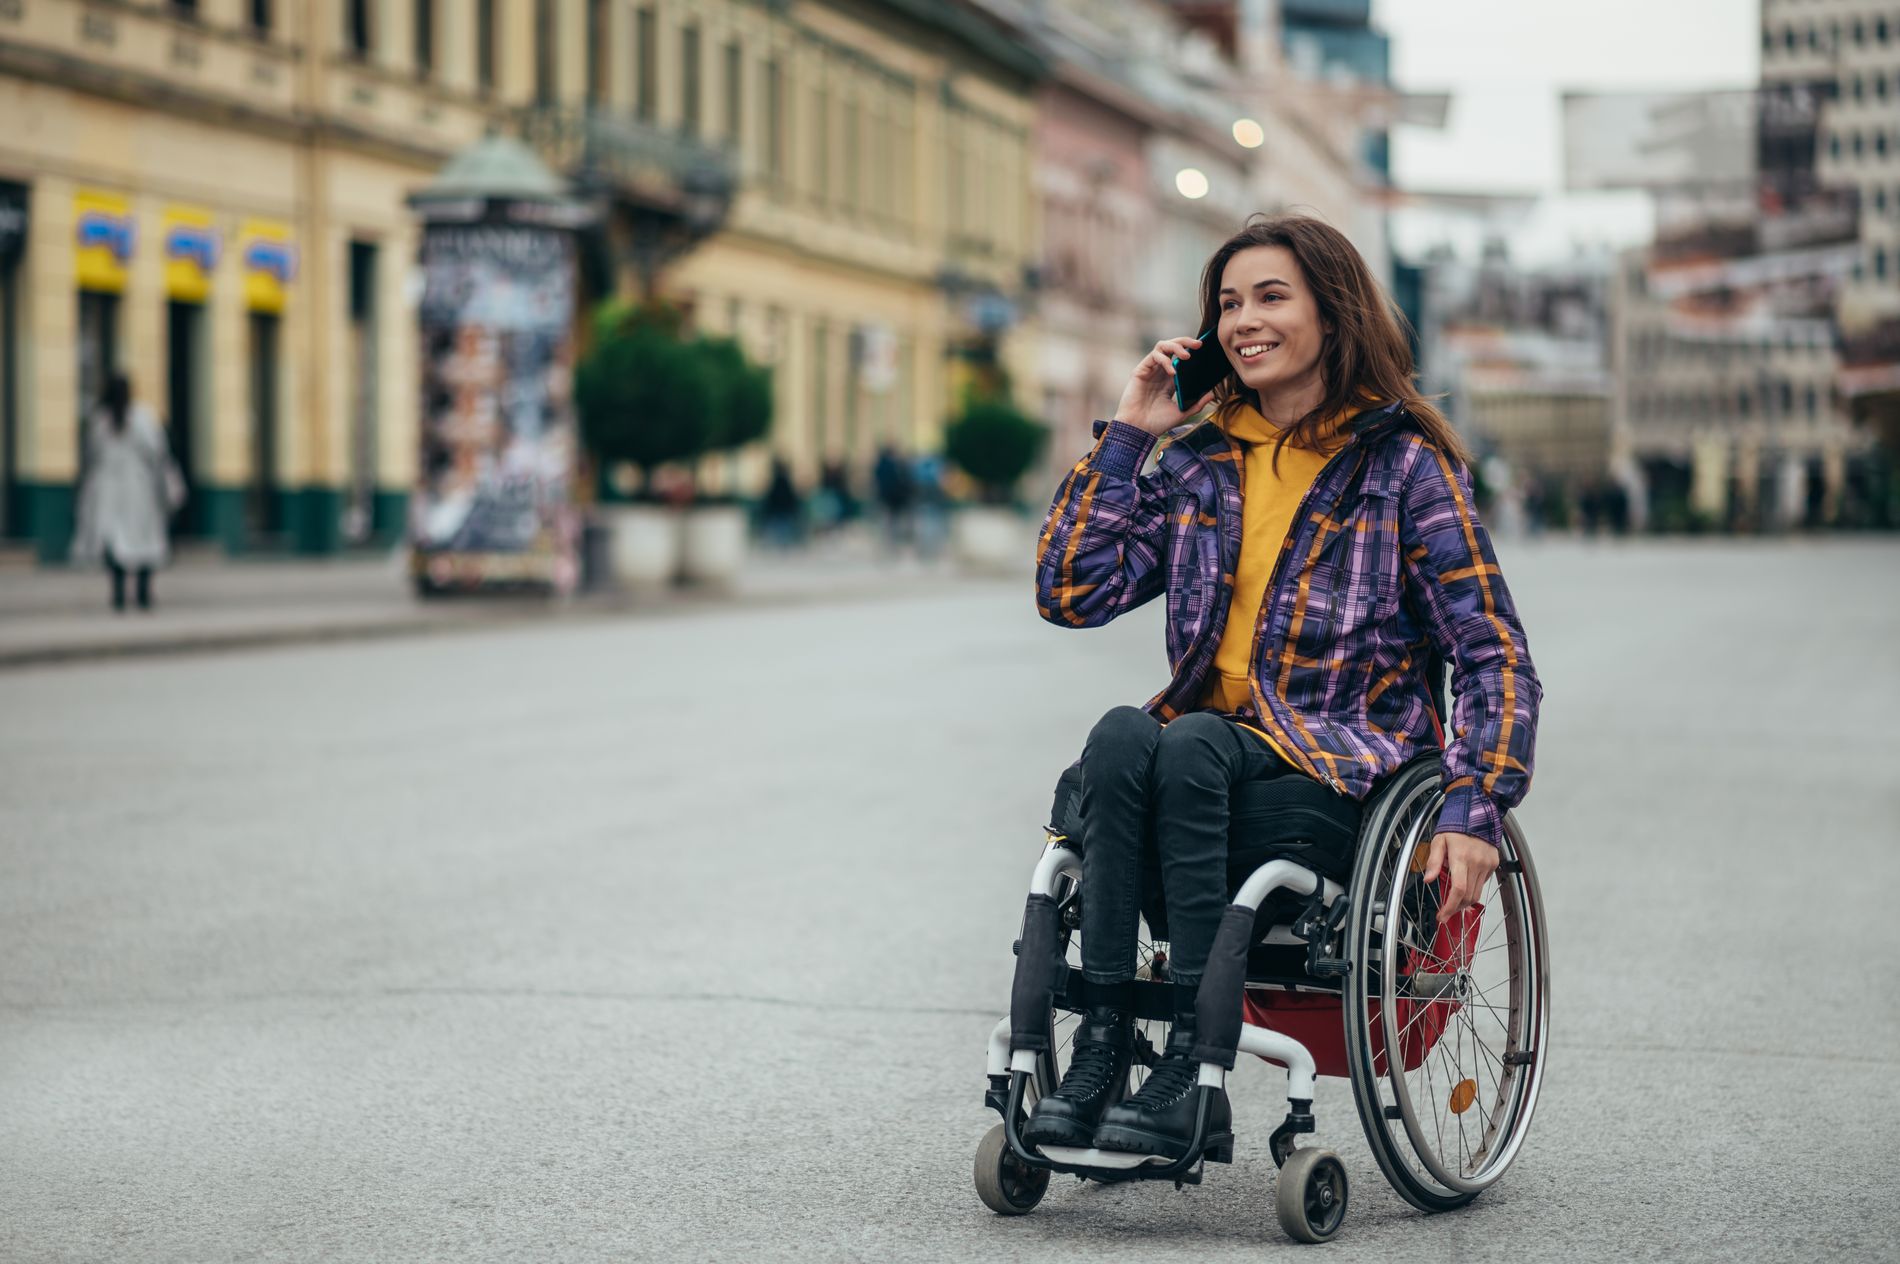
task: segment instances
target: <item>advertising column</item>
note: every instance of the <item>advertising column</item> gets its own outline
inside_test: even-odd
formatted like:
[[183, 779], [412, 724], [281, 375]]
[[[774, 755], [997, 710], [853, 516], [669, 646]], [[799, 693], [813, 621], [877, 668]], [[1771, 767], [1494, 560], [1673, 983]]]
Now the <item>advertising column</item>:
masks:
[[571, 394], [574, 355], [575, 253], [573, 234], [565, 228], [524, 218], [522, 213], [543, 208], [503, 206], [475, 221], [431, 221], [426, 226], [420, 251], [424, 287], [419, 310], [422, 375], [420, 472], [411, 517], [414, 577], [421, 592], [512, 586], [569, 592], [578, 580], [575, 514], [570, 501], [578, 434]]

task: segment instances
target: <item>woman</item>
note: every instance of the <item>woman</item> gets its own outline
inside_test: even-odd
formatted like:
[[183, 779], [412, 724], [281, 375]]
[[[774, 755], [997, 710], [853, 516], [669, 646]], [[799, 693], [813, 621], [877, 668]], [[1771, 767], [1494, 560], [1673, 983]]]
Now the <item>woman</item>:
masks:
[[[1311, 217], [1257, 219], [1215, 251], [1202, 276], [1202, 327], [1217, 339], [1164, 339], [1134, 369], [1113, 420], [1096, 423], [1097, 444], [1060, 487], [1038, 543], [1039, 612], [1058, 626], [1095, 627], [1165, 592], [1171, 683], [1143, 708], [1116, 707], [1092, 729], [1081, 760], [1084, 829], [1083, 974], [1089, 993], [1068, 1073], [1025, 1127], [1029, 1142], [1181, 1156], [1192, 1138], [1194, 997], [1225, 902], [1229, 791], [1241, 780], [1297, 772], [1358, 800], [1415, 753], [1441, 745], [1426, 664], [1434, 653], [1450, 664], [1456, 701], [1444, 741], [1445, 799], [1424, 877], [1448, 876], [1443, 916], [1474, 900], [1495, 867], [1503, 816], [1527, 790], [1541, 687], [1488, 537], [1474, 511], [1464, 449], [1444, 418], [1417, 392], [1405, 326], [1354, 247], [1338, 231]], [[1163, 1059], [1134, 1097], [1110, 1104], [1128, 1069], [1142, 848], [1157, 848], [1171, 942], [1176, 1014]], [[1224, 355], [1231, 372], [1185, 413], [1174, 405], [1172, 358]], [[1158, 439], [1213, 403], [1212, 419], [1163, 444], [1154, 473], [1140, 474]], [[1223, 1093], [1213, 1102], [1209, 1130], [1226, 1131], [1232, 1119]]]
[[167, 562], [169, 551], [167, 527], [170, 512], [183, 500], [183, 482], [171, 457], [164, 432], [148, 408], [132, 403], [129, 381], [124, 375], [113, 375], [88, 423], [85, 445], [85, 465], [78, 500], [78, 527], [72, 551], [75, 562], [103, 560], [111, 572], [113, 610], [124, 611], [127, 571], [135, 573], [137, 607], [151, 610], [151, 570]]

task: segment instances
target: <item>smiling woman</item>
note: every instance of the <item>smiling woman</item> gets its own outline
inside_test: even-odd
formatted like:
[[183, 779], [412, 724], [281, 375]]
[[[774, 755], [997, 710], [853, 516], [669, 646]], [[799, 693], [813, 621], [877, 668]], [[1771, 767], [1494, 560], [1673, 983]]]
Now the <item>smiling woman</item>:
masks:
[[[1038, 1104], [1022, 1135], [1027, 1143], [1182, 1157], [1195, 1130], [1196, 998], [1227, 898], [1231, 795], [1242, 782], [1305, 776], [1361, 802], [1420, 754], [1443, 747], [1442, 808], [1420, 878], [1439, 885], [1442, 918], [1470, 903], [1497, 867], [1505, 814], [1528, 789], [1541, 685], [1490, 542], [1476, 514], [1464, 450], [1442, 416], [1417, 392], [1403, 320], [1348, 239], [1316, 218], [1287, 216], [1253, 221], [1214, 252], [1202, 274], [1202, 323], [1217, 340], [1164, 339], [1135, 367], [1113, 419], [1096, 423], [1097, 443], [1056, 492], [1037, 554], [1040, 614], [1060, 627], [1096, 627], [1165, 593], [1170, 684], [1143, 707], [1115, 707], [1092, 730], [1079, 759], [1083, 884], [1090, 894], [1079, 912], [1087, 1011], [1061, 1085]], [[1115, 1105], [1108, 1088], [1128, 1074], [1139, 914], [1165, 914], [1176, 1013], [1164, 1057], [1136, 1096]], [[1174, 398], [1177, 363], [1224, 354], [1227, 372], [1185, 410]], [[1141, 473], [1160, 439], [1212, 404], [1212, 418], [1160, 444], [1154, 474]], [[1451, 663], [1457, 711], [1444, 715], [1438, 662]], [[1150, 853], [1165, 880], [1159, 903], [1142, 889]], [[1230, 1110], [1217, 1089], [1206, 1126], [1226, 1128]]]

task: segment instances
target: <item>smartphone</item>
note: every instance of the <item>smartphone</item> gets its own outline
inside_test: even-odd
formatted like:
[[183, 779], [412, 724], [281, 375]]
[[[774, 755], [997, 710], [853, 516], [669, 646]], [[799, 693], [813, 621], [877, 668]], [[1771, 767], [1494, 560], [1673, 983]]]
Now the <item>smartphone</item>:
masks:
[[1172, 362], [1175, 369], [1174, 395], [1179, 410], [1185, 413], [1233, 370], [1224, 348], [1218, 340], [1218, 328], [1211, 328], [1200, 336], [1200, 345], [1188, 359], [1174, 358]]

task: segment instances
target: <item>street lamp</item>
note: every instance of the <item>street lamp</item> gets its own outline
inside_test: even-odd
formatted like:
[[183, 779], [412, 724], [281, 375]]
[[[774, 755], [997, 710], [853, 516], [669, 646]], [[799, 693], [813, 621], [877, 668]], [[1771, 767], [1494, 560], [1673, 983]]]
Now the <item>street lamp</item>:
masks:
[[1198, 169], [1189, 167], [1178, 172], [1175, 179], [1176, 188], [1181, 195], [1191, 200], [1199, 200], [1208, 194], [1210, 186], [1207, 176]]
[[1259, 148], [1264, 142], [1264, 130], [1259, 122], [1254, 119], [1244, 117], [1235, 121], [1232, 128], [1232, 133], [1236, 142], [1243, 147], [1250, 149]]

